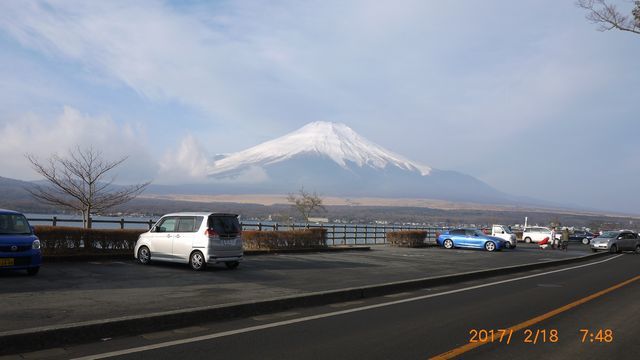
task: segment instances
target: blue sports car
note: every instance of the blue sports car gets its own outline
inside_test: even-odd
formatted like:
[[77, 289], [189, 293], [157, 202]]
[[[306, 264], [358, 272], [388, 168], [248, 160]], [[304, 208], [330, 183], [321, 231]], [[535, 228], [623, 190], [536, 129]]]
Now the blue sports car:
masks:
[[469, 248], [484, 249], [491, 252], [492, 251], [500, 250], [506, 247], [506, 243], [503, 239], [487, 235], [481, 231], [476, 229], [452, 229], [445, 232], [438, 236], [437, 241], [438, 245], [448, 249], [451, 249], [455, 247], [464, 248]]
[[35, 236], [31, 227], [23, 214], [13, 211], [0, 209], [0, 270], [4, 269], [17, 270], [26, 270], [29, 275], [34, 275], [38, 273], [42, 259], [39, 239]]

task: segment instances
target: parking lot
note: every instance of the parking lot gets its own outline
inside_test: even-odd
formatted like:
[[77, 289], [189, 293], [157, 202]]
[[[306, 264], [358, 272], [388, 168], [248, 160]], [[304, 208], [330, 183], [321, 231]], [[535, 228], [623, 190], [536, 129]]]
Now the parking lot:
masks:
[[2, 306], [0, 310], [3, 331], [62, 324], [210, 305], [259, 300], [296, 294], [376, 284], [530, 263], [542, 262], [586, 255], [590, 253], [588, 246], [572, 244], [568, 251], [542, 250], [533, 245], [520, 244], [518, 248], [494, 253], [470, 250], [447, 250], [440, 248], [394, 248], [382, 246], [373, 247], [371, 251], [350, 251], [338, 253], [319, 253], [249, 256], [237, 270], [227, 270], [224, 265], [210, 267], [206, 272], [193, 272], [187, 265], [163, 264], [139, 265], [132, 260], [120, 261], [59, 263], [45, 264], [38, 276], [29, 278], [22, 272], [0, 272]]

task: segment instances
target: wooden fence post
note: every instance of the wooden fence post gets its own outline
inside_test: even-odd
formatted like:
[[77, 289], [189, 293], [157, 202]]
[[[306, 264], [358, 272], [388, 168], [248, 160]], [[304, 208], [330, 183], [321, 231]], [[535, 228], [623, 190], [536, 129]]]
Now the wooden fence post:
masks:
[[374, 225], [374, 245], [377, 244], [378, 233], [378, 229], [377, 225], [378, 224]]
[[344, 223], [343, 239], [342, 241], [343, 245], [346, 245], [346, 239], [347, 229], [347, 225], [345, 224]]
[[358, 231], [358, 226], [356, 223], [354, 230], [354, 245], [357, 245]]
[[369, 226], [367, 225], [365, 225], [365, 233], [364, 231], [365, 245], [369, 244], [368, 243], [368, 232]]
[[332, 224], [332, 246], [335, 246], [335, 224]]

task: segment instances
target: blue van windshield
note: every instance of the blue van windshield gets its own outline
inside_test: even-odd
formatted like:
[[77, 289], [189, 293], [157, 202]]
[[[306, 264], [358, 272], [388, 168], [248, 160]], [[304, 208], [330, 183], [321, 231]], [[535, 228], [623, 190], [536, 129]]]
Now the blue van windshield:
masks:
[[19, 214], [0, 214], [0, 235], [19, 235], [23, 234], [26, 235], [30, 235], [32, 232], [27, 220], [23, 215]]

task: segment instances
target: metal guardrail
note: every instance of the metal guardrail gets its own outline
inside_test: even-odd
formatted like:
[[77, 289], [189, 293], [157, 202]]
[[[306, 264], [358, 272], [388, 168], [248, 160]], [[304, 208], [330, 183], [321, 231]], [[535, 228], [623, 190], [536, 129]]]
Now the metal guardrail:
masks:
[[[386, 233], [392, 231], [415, 230], [423, 230], [427, 232], [426, 243], [434, 243], [438, 233], [448, 229], [447, 228], [409, 225], [353, 224], [331, 224], [289, 223], [285, 224], [248, 221], [249, 222], [240, 222], [243, 230], [275, 231], [279, 230], [282, 231], [299, 229], [320, 228], [327, 229], [327, 244], [332, 246], [339, 245], [381, 245], [386, 244]], [[124, 229], [127, 224], [144, 225], [151, 229], [156, 220], [152, 219], [146, 220], [128, 220], [122, 218], [113, 220], [97, 219], [90, 219], [92, 224], [116, 224], [120, 229]], [[50, 223], [53, 226], [57, 226], [62, 223], [83, 224], [83, 219], [58, 218], [57, 215], [49, 218], [28, 218], [30, 222]]]
[[287, 224], [252, 222], [242, 222], [243, 230], [289, 230], [315, 228], [322, 228], [327, 229], [327, 241], [328, 245], [367, 245], [386, 244], [386, 233], [392, 231], [415, 230], [422, 230], [427, 231], [426, 241], [429, 243], [434, 243], [438, 233], [448, 229], [448, 228], [408, 225], [388, 225], [366, 224]]
[[[148, 221], [142, 220], [126, 220], [122, 218], [118, 220], [114, 220], [94, 219], [90, 218], [89, 221], [91, 223], [95, 223], [116, 224], [120, 225], [120, 229], [124, 229], [126, 224], [143, 224], [147, 225], [150, 230], [156, 220], [150, 219]], [[59, 218], [56, 216], [49, 218], [28, 218], [27, 220], [30, 222], [50, 222], [52, 226], [56, 226], [60, 223], [83, 223], [83, 219], [69, 219]]]

